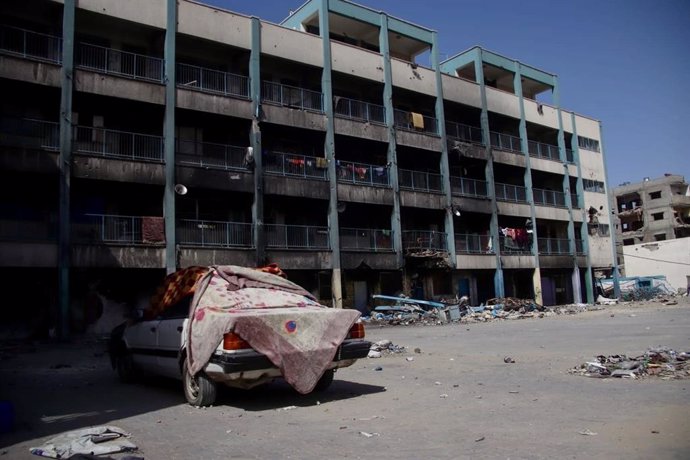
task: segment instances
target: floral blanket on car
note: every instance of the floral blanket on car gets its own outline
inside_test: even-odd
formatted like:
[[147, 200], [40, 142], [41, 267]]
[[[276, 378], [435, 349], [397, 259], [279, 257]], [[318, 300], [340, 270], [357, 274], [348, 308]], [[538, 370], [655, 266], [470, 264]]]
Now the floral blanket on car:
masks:
[[280, 369], [285, 380], [299, 392], [304, 394], [311, 391], [332, 361], [338, 348], [359, 316], [359, 311], [327, 308], [319, 304], [312, 295], [296, 284], [276, 275], [238, 266], [214, 266], [199, 280], [190, 309], [190, 321], [188, 329], [188, 368], [193, 375], [199, 372], [207, 363], [227, 332], [234, 332], [250, 344], [253, 349], [267, 356], [274, 365]]

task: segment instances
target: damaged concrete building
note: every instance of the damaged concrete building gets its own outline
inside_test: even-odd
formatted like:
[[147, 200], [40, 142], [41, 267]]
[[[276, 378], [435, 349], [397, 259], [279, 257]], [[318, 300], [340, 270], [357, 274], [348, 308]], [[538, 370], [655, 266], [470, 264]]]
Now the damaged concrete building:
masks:
[[[326, 304], [365, 309], [371, 295], [404, 293], [426, 299], [467, 294], [475, 305], [497, 295], [533, 298], [545, 304], [593, 300], [593, 271], [611, 269], [613, 263], [601, 122], [560, 108], [558, 78], [552, 74], [476, 46], [441, 62], [436, 31], [345, 0], [309, 0], [279, 25], [186, 0], [5, 0], [0, 6], [0, 136], [3, 185], [9, 192], [0, 196], [3, 281], [33, 294], [35, 327], [59, 322], [62, 333], [88, 321], [101, 307], [88, 300], [97, 293], [124, 300], [179, 267], [217, 264], [260, 265], [275, 262]], [[545, 93], [553, 102], [539, 102]]]

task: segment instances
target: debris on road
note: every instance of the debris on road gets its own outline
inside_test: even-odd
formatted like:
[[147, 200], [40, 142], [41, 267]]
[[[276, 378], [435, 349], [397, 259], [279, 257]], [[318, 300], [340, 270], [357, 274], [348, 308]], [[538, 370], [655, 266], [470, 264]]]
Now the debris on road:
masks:
[[486, 439], [485, 438], [484, 436], [483, 436], [480, 437], [475, 439], [474, 441], [476, 442], [480, 442]]
[[515, 363], [514, 359], [508, 356], [507, 355], [504, 359], [504, 363]]
[[276, 411], [286, 411], [290, 410], [297, 409], [297, 406], [291, 405], [292, 406], [287, 406], [280, 408], [276, 409]]
[[588, 429], [586, 429], [581, 431], [580, 430], [579, 434], [587, 436], [595, 436], [599, 434]]
[[569, 373], [591, 377], [604, 378], [614, 377], [621, 378], [629, 378], [658, 377], [663, 380], [690, 378], [690, 352], [678, 352], [667, 347], [659, 347], [650, 349], [642, 355], [632, 358], [622, 355], [597, 356], [594, 360], [584, 363], [569, 370]]
[[390, 340], [381, 340], [372, 344], [369, 351], [368, 358], [381, 358], [385, 354], [393, 354], [406, 353], [405, 347], [393, 344]]
[[373, 433], [366, 432], [362, 431], [360, 431], [359, 434], [367, 438], [376, 437], [380, 436], [380, 434], [375, 432]]
[[63, 433], [49, 440], [43, 446], [30, 448], [30, 452], [34, 455], [51, 458], [70, 458], [79, 454], [90, 455], [102, 455], [133, 451], [137, 450], [137, 446], [128, 440], [130, 434], [115, 426], [96, 426]]

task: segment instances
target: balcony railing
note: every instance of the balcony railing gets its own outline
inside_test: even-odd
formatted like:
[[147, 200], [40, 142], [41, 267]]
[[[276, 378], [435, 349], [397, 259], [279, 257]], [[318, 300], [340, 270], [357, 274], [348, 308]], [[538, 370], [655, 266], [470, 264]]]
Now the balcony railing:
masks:
[[406, 189], [415, 191], [432, 192], [443, 192], [442, 181], [442, 177], [440, 174], [417, 171], [401, 169], [399, 171], [399, 184], [401, 189]]
[[323, 97], [321, 92], [281, 84], [267, 81], [262, 82], [262, 101], [266, 103], [271, 103], [283, 106], [305, 110], [323, 112]]
[[37, 220], [0, 218], [0, 240], [5, 241], [44, 242], [52, 242], [57, 240], [57, 218]]
[[576, 239], [575, 241], [576, 253], [579, 254], [583, 254], [585, 253], [584, 249], [584, 245], [583, 240], [579, 239]]
[[523, 239], [518, 238], [514, 239], [508, 236], [500, 235], [500, 245], [502, 254], [511, 255], [531, 255], [531, 235], [527, 235], [527, 238]]
[[34, 59], [60, 64], [62, 60], [62, 40], [60, 37], [41, 33], [5, 25], [0, 25], [0, 52], [25, 58]]
[[508, 201], [512, 202], [525, 203], [527, 202], [526, 189], [525, 187], [508, 184], [495, 183], [496, 199], [500, 201]]
[[486, 181], [477, 180], [463, 177], [452, 176], [450, 177], [451, 191], [452, 194], [458, 196], [481, 197], [488, 197], [487, 189], [487, 185]]
[[341, 250], [375, 252], [389, 252], [393, 251], [393, 231], [382, 229], [343, 228], [341, 228], [340, 233]]
[[361, 101], [338, 96], [334, 96], [334, 114], [341, 117], [373, 123], [385, 124], [385, 107], [383, 106]]
[[247, 152], [247, 148], [238, 146], [201, 142], [176, 140], [176, 156], [178, 164], [189, 165], [201, 167], [228, 170], [247, 170], [245, 159]]
[[394, 112], [394, 123], [397, 128], [409, 131], [418, 132], [423, 132], [429, 134], [438, 134], [438, 124], [436, 119], [432, 117], [413, 112], [411, 112], [395, 109]]
[[377, 186], [389, 186], [389, 169], [385, 166], [380, 166], [358, 163], [347, 162], [338, 160], [336, 168], [337, 178], [338, 182], [350, 183], [362, 185]]
[[55, 122], [31, 119], [7, 118], [2, 118], [0, 121], [0, 144], [16, 147], [42, 149], [42, 150], [55, 151], [59, 150], [59, 124]]
[[555, 207], [566, 207], [565, 196], [563, 192], [533, 188], [533, 192], [534, 202], [537, 205], [541, 205]]
[[138, 54], [100, 46], [84, 43], [78, 43], [76, 47], [75, 60], [75, 66], [81, 68], [107, 74], [111, 74], [128, 78], [157, 82], [163, 82], [164, 60], [160, 58]]
[[263, 156], [263, 163], [264, 171], [269, 174], [296, 177], [309, 178], [323, 180], [327, 180], [327, 160], [322, 157], [315, 157], [276, 152], [269, 152]]
[[521, 143], [520, 138], [512, 135], [495, 132], [491, 131], [490, 134], [490, 141], [493, 148], [519, 153], [521, 152]]
[[402, 243], [405, 250], [422, 250], [443, 251], [447, 251], [447, 236], [445, 232], [431, 231], [406, 230], [402, 232]]
[[538, 250], [540, 254], [545, 255], [564, 255], [571, 254], [570, 247], [570, 241], [566, 238], [538, 238]]
[[573, 164], [575, 163], [574, 159], [574, 155], [573, 150], [569, 149], [566, 149], [566, 158], [567, 162]]
[[571, 198], [572, 208], [575, 209], [580, 209], [580, 206], [578, 196], [576, 193], [571, 193]]
[[177, 63], [177, 85], [182, 88], [198, 90], [198, 91], [244, 98], [249, 98], [249, 78], [245, 76], [181, 63]]
[[456, 253], [479, 254], [490, 254], [494, 253], [491, 235], [469, 234], [455, 234], [455, 245]]
[[292, 225], [281, 225], [271, 224], [264, 226], [266, 239], [267, 248], [276, 249], [329, 250], [329, 227]]
[[153, 217], [95, 214], [87, 214], [83, 218], [72, 224], [73, 236], [76, 241], [87, 243], [165, 245], [164, 222], [162, 217]]
[[560, 161], [560, 157], [559, 150], [558, 146], [553, 145], [534, 141], [528, 141], [528, 149], [531, 156], [542, 158], [555, 161]]
[[453, 138], [472, 143], [482, 144], [484, 143], [482, 133], [482, 129], [477, 127], [450, 121], [446, 121], [446, 135]]
[[74, 151], [96, 156], [162, 162], [163, 158], [163, 138], [158, 136], [99, 128], [79, 126], [74, 129]]
[[231, 222], [204, 220], [189, 220], [185, 219], [178, 222], [176, 235], [178, 244], [185, 245], [205, 247], [230, 247], [249, 248], [253, 246], [253, 225], [249, 223]]

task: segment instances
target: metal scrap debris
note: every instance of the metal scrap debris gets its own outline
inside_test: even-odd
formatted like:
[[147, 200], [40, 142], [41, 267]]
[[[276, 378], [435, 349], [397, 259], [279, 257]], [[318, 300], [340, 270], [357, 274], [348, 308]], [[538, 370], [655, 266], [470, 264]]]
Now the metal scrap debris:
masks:
[[663, 380], [690, 378], [690, 352], [679, 352], [667, 347], [650, 348], [642, 355], [635, 357], [629, 357], [625, 355], [599, 355], [594, 360], [586, 362], [569, 370], [568, 373], [598, 378], [634, 378], [657, 377]]

